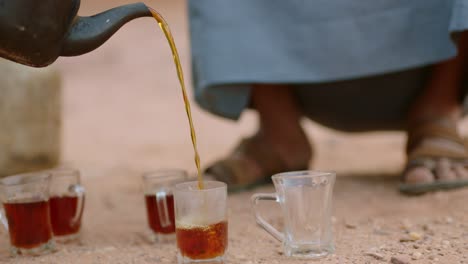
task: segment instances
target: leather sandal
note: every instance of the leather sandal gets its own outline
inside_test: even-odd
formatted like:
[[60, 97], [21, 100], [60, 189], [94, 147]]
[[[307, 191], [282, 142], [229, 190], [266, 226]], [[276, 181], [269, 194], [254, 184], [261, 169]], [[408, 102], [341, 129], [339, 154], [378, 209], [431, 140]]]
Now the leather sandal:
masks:
[[[433, 191], [453, 189], [468, 186], [468, 179], [462, 178], [458, 178], [451, 180], [445, 180], [436, 178], [434, 182], [426, 183], [405, 183], [405, 176], [409, 170], [418, 167], [424, 167], [430, 170], [436, 176], [436, 163], [442, 159], [446, 159], [452, 164], [460, 165], [468, 169], [468, 143], [458, 135], [456, 124], [452, 124], [448, 126], [437, 122], [431, 122], [417, 127], [415, 130], [410, 130], [408, 138], [407, 150], [408, 156], [406, 167], [403, 173], [402, 180], [399, 186], [399, 190], [403, 193], [408, 194], [420, 194]], [[439, 138], [448, 140], [466, 147], [464, 153], [445, 148], [432, 146], [420, 145], [421, 141], [428, 138]]]
[[205, 170], [206, 174], [212, 177], [216, 180], [228, 183], [228, 192], [237, 192], [254, 188], [254, 187], [271, 182], [271, 176], [277, 173], [295, 170], [306, 170], [308, 167], [309, 159], [305, 160], [302, 165], [295, 168], [288, 167], [284, 160], [271, 148], [259, 141], [257, 135], [250, 138], [243, 139], [227, 158], [218, 161]]

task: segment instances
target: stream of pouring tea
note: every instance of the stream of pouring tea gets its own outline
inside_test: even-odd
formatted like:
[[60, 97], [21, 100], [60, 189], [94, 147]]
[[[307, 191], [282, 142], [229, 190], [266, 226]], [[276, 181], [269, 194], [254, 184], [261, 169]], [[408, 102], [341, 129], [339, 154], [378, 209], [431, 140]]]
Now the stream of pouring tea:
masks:
[[200, 165], [200, 159], [197, 147], [196, 133], [194, 128], [191, 111], [190, 103], [187, 96], [184, 79], [183, 73], [177, 49], [174, 40], [167, 23], [161, 15], [152, 8], [148, 7], [151, 12], [153, 16], [164, 33], [171, 49], [174, 61], [176, 67], [177, 73], [181, 88], [186, 111], [189, 123], [190, 129], [191, 138], [193, 146], [195, 157], [195, 162], [197, 170], [198, 176], [198, 188], [203, 190], [204, 186]]

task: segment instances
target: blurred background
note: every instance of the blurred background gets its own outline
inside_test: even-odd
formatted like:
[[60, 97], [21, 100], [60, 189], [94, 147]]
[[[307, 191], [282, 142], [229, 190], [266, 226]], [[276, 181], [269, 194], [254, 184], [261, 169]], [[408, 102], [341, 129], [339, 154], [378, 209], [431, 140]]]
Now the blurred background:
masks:
[[[79, 167], [115, 167], [122, 166], [142, 169], [165, 167], [183, 167], [194, 173], [193, 155], [186, 116], [171, 53], [163, 35], [156, 23], [151, 18], [141, 18], [127, 24], [99, 49], [83, 56], [70, 58], [60, 58], [55, 65], [62, 75], [63, 85], [63, 129], [62, 162]], [[345, 134], [329, 130], [308, 121], [304, 124], [316, 148], [315, 168], [353, 171], [400, 171], [404, 158], [402, 151], [403, 135], [397, 132], [354, 134]], [[191, 96], [194, 119], [202, 162], [205, 166], [231, 149], [242, 136], [247, 136], [255, 130], [254, 121], [256, 117], [252, 112], [244, 114], [239, 124], [216, 117], [201, 110], [193, 101]], [[164, 15], [169, 24], [174, 35], [182, 62], [189, 94], [192, 94], [189, 40], [186, 2], [181, 0], [145, 2]], [[80, 15], [90, 15], [103, 10], [133, 1], [100, 1], [82, 0]], [[355, 155], [358, 148], [360, 155]]]
[[[146, 223], [140, 176], [144, 171], [162, 168], [183, 168], [194, 174], [195, 168], [187, 118], [171, 52], [163, 34], [152, 18], [140, 18], [125, 25], [102, 46], [93, 52], [78, 57], [60, 58], [50, 68], [41, 70], [47, 77], [41, 87], [51, 90], [40, 97], [26, 91], [26, 97], [34, 96], [38, 106], [45, 106], [44, 102], [49, 102], [45, 110], [52, 125], [48, 128], [54, 136], [50, 142], [42, 142], [43, 134], [29, 137], [22, 126], [13, 131], [8, 124], [2, 122], [12, 115], [11, 109], [3, 108], [0, 100], [0, 125], [19, 141], [25, 139], [49, 149], [50, 160], [44, 159], [45, 166], [65, 166], [79, 168], [87, 191], [83, 242], [44, 259], [44, 263], [70, 263], [78, 258], [80, 263], [136, 263], [163, 263], [173, 263], [174, 248], [166, 245], [154, 247], [147, 242], [142, 234]], [[334, 218], [340, 254], [345, 254], [347, 260], [339, 263], [348, 263], [348, 255], [364, 264], [363, 253], [371, 247], [388, 247], [397, 252], [414, 249], [400, 243], [401, 221], [411, 218], [415, 225], [442, 223], [439, 219], [461, 219], [459, 223], [466, 223], [465, 192], [438, 193], [408, 200], [397, 193], [396, 185], [405, 161], [404, 148], [405, 139], [402, 132], [343, 133], [326, 128], [305, 119], [303, 124], [315, 150], [312, 168], [319, 170], [334, 170], [342, 177], [337, 186]], [[222, 157], [236, 145], [240, 139], [254, 133], [257, 116], [252, 112], [245, 112], [238, 123], [217, 117], [204, 111], [194, 102], [192, 94], [190, 50], [186, 0], [149, 0], [144, 2], [161, 13], [169, 23], [178, 48], [192, 105], [193, 116], [203, 168]], [[230, 228], [234, 230], [230, 258], [247, 256], [257, 263], [273, 263], [281, 255], [278, 244], [256, 227], [246, 202], [252, 192], [230, 196], [230, 214], [234, 219]], [[81, 0], [80, 16], [92, 15], [115, 6], [135, 2], [130, 0]], [[436, 239], [441, 240], [460, 236], [459, 225], [439, 224]], [[0, 262], [13, 260], [8, 257], [6, 238], [0, 241]], [[23, 114], [27, 116], [34, 113], [23, 103]], [[18, 166], [13, 173], [36, 168]], [[23, 259], [21, 263], [35, 263], [36, 259]], [[14, 154], [0, 150], [0, 163], [2, 156]], [[0, 144], [5, 142], [5, 137], [0, 133]], [[467, 123], [463, 122], [462, 133], [466, 131]], [[261, 191], [273, 191], [270, 185]], [[0, 94], [5, 93], [0, 85]], [[251, 247], [253, 240], [257, 246]]]
[[[169, 47], [161, 31], [152, 18], [140, 18], [127, 24], [98, 49], [82, 56], [66, 58], [60, 57], [54, 65], [42, 71], [57, 71], [61, 82], [57, 96], [50, 98], [49, 113], [54, 112], [53, 116], [60, 119], [61, 139], [59, 135], [53, 136], [61, 143], [46, 142], [52, 149], [52, 161], [58, 157], [60, 165], [88, 168], [103, 169], [125, 167], [143, 171], [149, 169], [165, 167], [176, 167], [195, 172], [189, 129], [177, 76]], [[398, 132], [347, 134], [327, 129], [306, 120], [304, 124], [316, 151], [314, 167], [318, 169], [332, 169], [338, 171], [383, 172], [396, 172], [400, 170], [404, 160], [401, 146], [404, 142], [403, 135]], [[204, 166], [226, 154], [240, 139], [253, 133], [255, 129], [255, 113], [246, 112], [238, 123], [220, 118], [203, 111], [193, 101], [192, 93], [190, 51], [186, 1], [181, 0], [145, 2], [164, 15], [170, 26], [179, 50], [188, 89], [192, 103], [194, 121], [198, 137], [201, 159]], [[79, 14], [83, 16], [91, 15], [116, 6], [133, 2], [123, 0], [101, 1], [82, 0]], [[20, 166], [17, 170], [29, 169]], [[50, 132], [58, 128], [51, 127]], [[359, 156], [355, 153], [359, 147]]]

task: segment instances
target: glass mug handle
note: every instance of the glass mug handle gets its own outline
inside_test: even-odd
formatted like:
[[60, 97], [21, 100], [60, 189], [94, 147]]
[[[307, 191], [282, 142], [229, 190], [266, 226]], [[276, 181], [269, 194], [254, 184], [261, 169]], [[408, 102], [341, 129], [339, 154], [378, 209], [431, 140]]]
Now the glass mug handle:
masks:
[[161, 190], [157, 192], [156, 193], [156, 201], [157, 205], [158, 215], [160, 222], [161, 227], [166, 228], [164, 227], [168, 227], [171, 225], [171, 221], [169, 217], [168, 205], [167, 200], [167, 193], [165, 190]]
[[259, 194], [254, 194], [251, 198], [252, 208], [253, 206], [253, 211], [255, 215], [256, 222], [266, 231], [275, 238], [281, 242], [285, 241], [284, 240], [284, 235], [267, 222], [259, 213], [257, 209], [257, 206], [260, 200], [264, 200], [273, 201], [279, 202], [276, 193], [267, 194], [263, 193], [257, 193]]
[[74, 184], [69, 187], [69, 191], [73, 193], [77, 196], [78, 200], [77, 203], [77, 207], [75, 216], [72, 218], [71, 223], [73, 225], [74, 225], [78, 224], [80, 220], [83, 213], [84, 205], [84, 200], [85, 188], [79, 184]]
[[9, 231], [9, 227], [7, 218], [6, 217], [5, 211], [2, 207], [0, 210], [0, 221], [3, 226], [4, 226], [7, 231]]

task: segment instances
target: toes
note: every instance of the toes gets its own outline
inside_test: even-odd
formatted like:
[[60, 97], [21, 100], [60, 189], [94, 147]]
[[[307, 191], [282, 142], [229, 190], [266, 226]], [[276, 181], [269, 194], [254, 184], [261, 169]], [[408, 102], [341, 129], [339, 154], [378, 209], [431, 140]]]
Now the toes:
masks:
[[455, 164], [453, 167], [453, 169], [456, 175], [459, 179], [468, 179], [468, 171], [464, 166], [459, 164]]
[[406, 172], [405, 177], [405, 179], [406, 183], [411, 184], [431, 183], [435, 181], [435, 178], [432, 172], [428, 169], [424, 167], [416, 167], [411, 169], [410, 169]]
[[[418, 168], [418, 170], [407, 176], [407, 183], [413, 182], [417, 183], [422, 182], [431, 182], [427, 174], [431, 174], [432, 180], [453, 181], [459, 179], [468, 179], [468, 169], [463, 165], [454, 163], [454, 162], [444, 158], [436, 162], [436, 165], [434, 169], [434, 175], [430, 170], [426, 169], [426, 171], [420, 170], [423, 168]], [[408, 174], [411, 172], [409, 170]]]
[[438, 161], [436, 165], [435, 172], [436, 177], [440, 180], [449, 181], [454, 180], [458, 177], [457, 176], [455, 172], [452, 168], [452, 165], [448, 159], [443, 158]]

